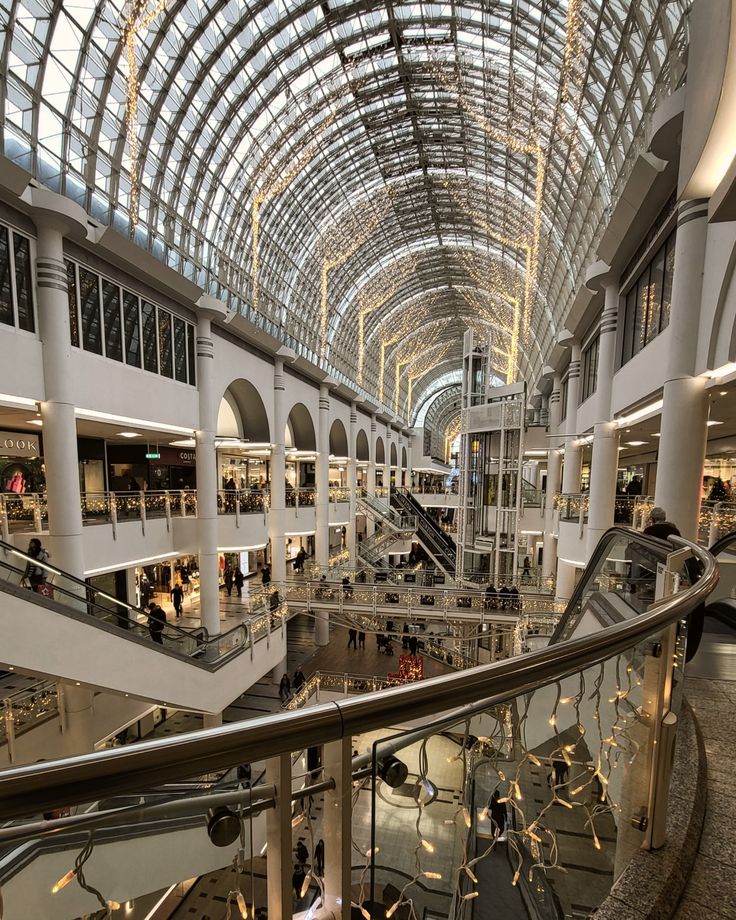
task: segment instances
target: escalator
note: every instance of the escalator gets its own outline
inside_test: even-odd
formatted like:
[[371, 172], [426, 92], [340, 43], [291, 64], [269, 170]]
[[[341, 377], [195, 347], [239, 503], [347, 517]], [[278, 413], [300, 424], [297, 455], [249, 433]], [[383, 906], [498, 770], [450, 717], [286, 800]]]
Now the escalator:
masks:
[[[283, 658], [285, 651], [285, 630], [279, 627], [289, 614], [286, 605], [253, 618], [217, 636], [210, 637], [204, 628], [188, 630], [167, 622], [157, 643], [148, 629], [148, 614], [47, 563], [41, 563], [9, 544], [0, 542], [0, 591], [4, 630], [1, 666], [89, 686], [192, 711], [219, 712]], [[29, 564], [45, 570], [42, 594], [23, 586], [24, 573]], [[259, 655], [253, 655], [254, 642], [259, 644]]]
[[421, 505], [407, 489], [401, 488], [391, 489], [391, 506], [405, 516], [412, 516], [416, 518], [416, 534], [419, 541], [438, 567], [445, 571], [449, 575], [454, 575], [456, 570], [457, 550], [455, 542], [451, 536], [447, 534], [428, 512]]

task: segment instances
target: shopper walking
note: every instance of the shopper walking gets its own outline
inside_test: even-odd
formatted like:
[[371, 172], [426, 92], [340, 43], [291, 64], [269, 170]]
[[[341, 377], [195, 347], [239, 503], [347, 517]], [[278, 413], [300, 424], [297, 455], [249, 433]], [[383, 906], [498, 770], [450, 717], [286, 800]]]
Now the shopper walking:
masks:
[[506, 807], [505, 803], [500, 801], [500, 794], [497, 788], [492, 795], [489, 810], [494, 834], [502, 843], [505, 839], [505, 832], [507, 821]]
[[229, 598], [231, 594], [234, 582], [234, 574], [232, 569], [229, 565], [225, 567], [224, 577], [224, 581], [226, 590]]
[[314, 859], [315, 869], [317, 876], [322, 877], [324, 874], [324, 842], [322, 838], [320, 838], [315, 848]]
[[358, 642], [359, 648], [364, 650], [365, 648], [366, 633], [363, 631], [359, 631], [358, 636]]
[[172, 602], [174, 606], [176, 617], [181, 619], [182, 615], [183, 600], [184, 594], [183, 589], [180, 583], [176, 583], [171, 590], [170, 594]]
[[416, 656], [418, 648], [418, 641], [416, 635], [411, 635], [409, 638], [409, 650], [411, 656]]
[[531, 562], [529, 556], [525, 556], [523, 563], [522, 578], [522, 584], [529, 584], [531, 575]]
[[294, 672], [293, 685], [293, 689], [296, 694], [304, 685], [306, 681], [303, 673], [299, 668]]
[[279, 696], [282, 703], [285, 703], [289, 698], [291, 694], [291, 683], [288, 674], [284, 673], [281, 679], [279, 687]]
[[262, 585], [265, 586], [269, 585], [271, 581], [271, 571], [270, 566], [265, 562], [262, 569], [261, 577]]
[[234, 573], [234, 584], [236, 589], [236, 593], [238, 598], [242, 598], [242, 589], [244, 584], [245, 578], [243, 573], [239, 566], [237, 566]]
[[36, 538], [32, 538], [29, 543], [27, 554], [31, 559], [27, 564], [23, 575], [21, 579], [21, 585], [25, 587], [28, 583], [31, 589], [38, 592], [40, 586], [47, 581], [47, 571], [42, 565], [49, 562], [50, 555], [42, 546], [40, 539]]
[[347, 647], [348, 649], [352, 646], [357, 651], [357, 630], [354, 628], [350, 628], [348, 632], [349, 636], [349, 639]]

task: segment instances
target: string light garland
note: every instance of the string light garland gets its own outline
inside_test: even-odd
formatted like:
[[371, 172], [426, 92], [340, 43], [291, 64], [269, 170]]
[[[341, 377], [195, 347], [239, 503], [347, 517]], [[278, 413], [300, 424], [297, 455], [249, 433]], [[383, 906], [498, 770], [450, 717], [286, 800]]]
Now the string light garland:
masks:
[[140, 37], [165, 10], [168, 0], [155, 0], [153, 7], [149, 9], [150, 0], [129, 0], [123, 10], [124, 20], [122, 38], [127, 69], [125, 117], [126, 135], [130, 160], [130, 219], [133, 227], [137, 226], [140, 195], [140, 144], [138, 134], [138, 108], [140, 92], [139, 70], [136, 55], [136, 49]]

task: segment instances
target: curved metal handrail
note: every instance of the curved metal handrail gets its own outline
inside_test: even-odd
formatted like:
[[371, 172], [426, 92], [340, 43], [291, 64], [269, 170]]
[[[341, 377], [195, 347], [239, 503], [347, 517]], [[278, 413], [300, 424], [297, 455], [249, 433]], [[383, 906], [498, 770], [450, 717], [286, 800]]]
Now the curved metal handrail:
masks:
[[[22, 817], [62, 805], [79, 803], [221, 768], [272, 757], [292, 748], [296, 737], [301, 748], [326, 743], [428, 715], [437, 715], [464, 704], [495, 704], [566, 677], [625, 651], [642, 639], [682, 619], [703, 602], [719, 580], [716, 560], [704, 549], [682, 538], [672, 538], [673, 545], [689, 548], [704, 568], [698, 581], [683, 592], [666, 599], [647, 612], [593, 634], [563, 642], [523, 656], [349, 700], [331, 702], [300, 710], [146, 742], [117, 749], [15, 768], [0, 774], [0, 815], [4, 818]], [[603, 535], [601, 543], [617, 533], [649, 541], [629, 528], [613, 527]]]

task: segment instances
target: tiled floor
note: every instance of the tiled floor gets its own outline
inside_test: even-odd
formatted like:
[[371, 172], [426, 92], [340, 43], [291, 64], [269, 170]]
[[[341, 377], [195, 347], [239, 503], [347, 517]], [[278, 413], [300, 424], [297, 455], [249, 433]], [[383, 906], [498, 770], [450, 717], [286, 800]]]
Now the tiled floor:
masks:
[[707, 797], [705, 821], [696, 862], [675, 915], [676, 920], [702, 920], [706, 917], [722, 920], [736, 918], [736, 844], [733, 837], [733, 829], [736, 822], [736, 786], [734, 779], [733, 759], [736, 740], [736, 633], [715, 621], [708, 621], [699, 652], [689, 667], [685, 685], [687, 697], [693, 709], [703, 734], [707, 760]]

